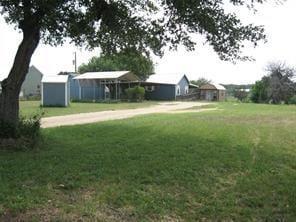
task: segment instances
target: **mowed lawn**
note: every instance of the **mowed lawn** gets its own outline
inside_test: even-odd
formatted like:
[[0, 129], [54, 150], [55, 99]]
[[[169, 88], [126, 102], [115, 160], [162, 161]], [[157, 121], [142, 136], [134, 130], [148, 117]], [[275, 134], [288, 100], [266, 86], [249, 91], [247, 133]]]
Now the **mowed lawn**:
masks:
[[47, 129], [42, 130], [43, 141], [36, 150], [25, 152], [0, 152], [0, 215], [0, 221], [21, 219], [25, 221], [174, 221], [296, 221], [296, 106], [286, 106], [222, 103], [217, 105], [220, 110], [196, 113], [165, 114], [141, 116], [136, 118], [85, 125]]
[[92, 112], [96, 112], [110, 110], [131, 109], [148, 107], [153, 105], [157, 105], [159, 103], [152, 101], [146, 101], [139, 103], [120, 102], [116, 103], [71, 103], [69, 107], [40, 107], [40, 101], [20, 101], [20, 114], [25, 117], [29, 117], [35, 114], [37, 114], [44, 113], [44, 117], [57, 116], [73, 114], [82, 113]]

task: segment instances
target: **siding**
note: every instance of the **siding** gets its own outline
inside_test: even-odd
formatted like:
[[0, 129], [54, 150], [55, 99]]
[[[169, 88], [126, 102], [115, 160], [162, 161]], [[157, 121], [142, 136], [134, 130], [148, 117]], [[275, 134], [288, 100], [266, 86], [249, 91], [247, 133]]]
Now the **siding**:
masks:
[[41, 82], [42, 76], [43, 76], [41, 72], [33, 66], [32, 65], [29, 69], [29, 71], [26, 76], [25, 81], [23, 82], [21, 90], [23, 94], [22, 96], [40, 96], [41, 94]]
[[82, 86], [81, 89], [81, 99], [84, 100], [103, 100], [104, 98], [104, 86], [100, 87], [95, 86], [85, 87], [87, 86]]
[[70, 97], [71, 101], [73, 99], [79, 99], [79, 80], [76, 80], [72, 78], [75, 76], [69, 75], [70, 91]]
[[225, 100], [225, 91], [223, 90], [209, 90], [211, 89], [205, 90], [207, 89], [203, 89], [201, 90], [200, 91], [200, 98], [201, 100], [216, 101], [221, 101]]
[[174, 85], [156, 84], [151, 84], [155, 86], [155, 90], [151, 92], [146, 91], [146, 99], [151, 100], [175, 100], [176, 98], [176, 86]]
[[[43, 83], [43, 106], [66, 106], [69, 104], [65, 104], [65, 84], [63, 83]], [[70, 95], [69, 85], [68, 87], [68, 100]], [[70, 84], [66, 84], [68, 85]]]
[[186, 95], [186, 86], [188, 90], [189, 88], [189, 83], [186, 77], [184, 75], [183, 77], [178, 84], [178, 85], [180, 88], [180, 95], [183, 96], [181, 95]]

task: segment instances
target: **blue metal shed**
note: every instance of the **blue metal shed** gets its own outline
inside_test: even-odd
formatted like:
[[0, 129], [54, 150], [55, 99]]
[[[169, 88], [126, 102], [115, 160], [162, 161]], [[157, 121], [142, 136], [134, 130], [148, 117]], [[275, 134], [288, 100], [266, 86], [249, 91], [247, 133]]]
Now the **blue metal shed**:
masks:
[[68, 80], [68, 76], [66, 75], [57, 75], [55, 76], [44, 76], [42, 80], [41, 89], [42, 87], [41, 102], [42, 106], [63, 106], [65, 107], [69, 105], [70, 101], [70, 84]]
[[145, 87], [146, 91], [146, 98], [152, 100], [174, 100], [179, 96], [183, 96], [188, 94], [189, 92], [189, 85], [190, 83], [186, 75], [182, 74], [155, 74], [153, 75], [152, 75], [144, 82], [141, 85]]

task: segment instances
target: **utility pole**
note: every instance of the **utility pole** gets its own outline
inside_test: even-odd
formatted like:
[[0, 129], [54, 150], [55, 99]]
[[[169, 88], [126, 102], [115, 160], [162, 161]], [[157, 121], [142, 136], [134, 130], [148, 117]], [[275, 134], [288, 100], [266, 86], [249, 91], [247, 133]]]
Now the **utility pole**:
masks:
[[77, 73], [77, 54], [75, 50], [74, 55], [74, 57], [73, 64], [75, 68], [75, 73]]

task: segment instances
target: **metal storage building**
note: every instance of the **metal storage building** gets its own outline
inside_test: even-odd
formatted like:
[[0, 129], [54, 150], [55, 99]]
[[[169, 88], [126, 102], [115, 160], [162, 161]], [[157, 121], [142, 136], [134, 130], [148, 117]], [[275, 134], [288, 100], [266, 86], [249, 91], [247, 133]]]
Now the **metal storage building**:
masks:
[[186, 75], [182, 74], [153, 74], [155, 75], [151, 75], [144, 83], [143, 81], [141, 85], [145, 87], [146, 93], [146, 99], [153, 100], [176, 100], [179, 96], [183, 96], [188, 94], [189, 92], [189, 85], [190, 83]]
[[41, 86], [42, 90], [41, 97], [41, 105], [44, 106], [63, 106], [65, 107], [69, 105], [70, 101], [70, 86], [67, 75], [57, 75], [53, 76], [44, 76], [42, 79]]
[[211, 83], [203, 85], [199, 88], [200, 94], [200, 98], [201, 100], [214, 101], [221, 101], [225, 100], [226, 95], [226, 91], [225, 87], [219, 84], [214, 83]]

